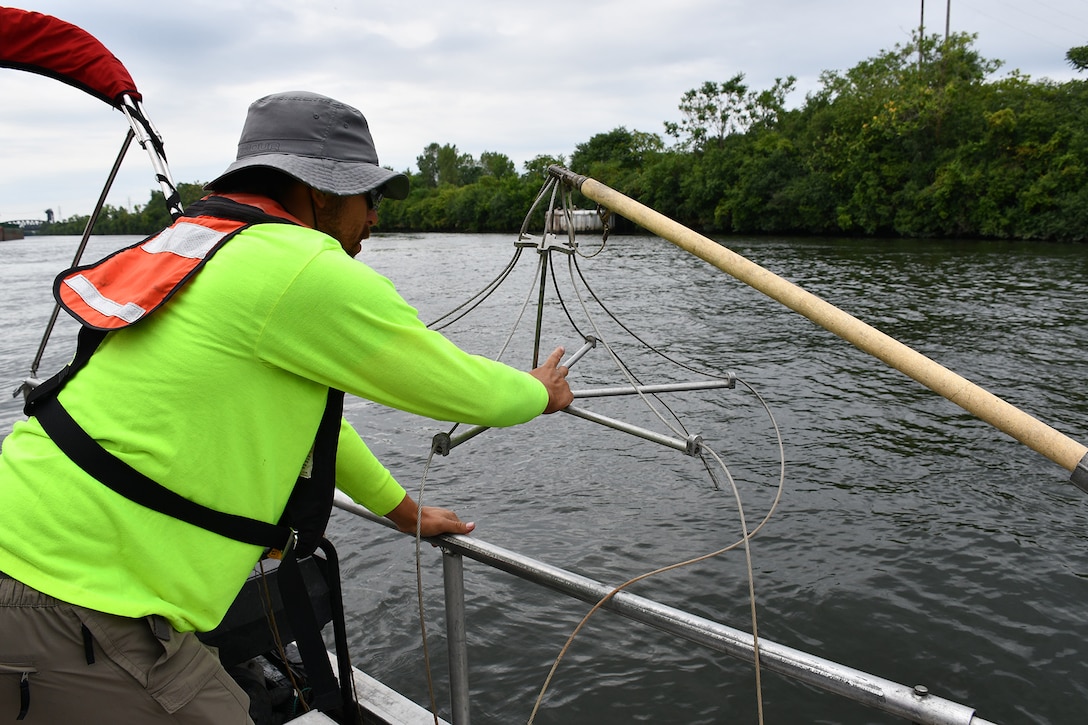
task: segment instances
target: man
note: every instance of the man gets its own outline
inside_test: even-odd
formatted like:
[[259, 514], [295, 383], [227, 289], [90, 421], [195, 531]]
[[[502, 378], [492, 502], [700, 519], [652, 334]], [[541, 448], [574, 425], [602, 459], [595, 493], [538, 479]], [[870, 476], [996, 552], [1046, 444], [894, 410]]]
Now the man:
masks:
[[[250, 106], [235, 162], [207, 187], [212, 193], [165, 232], [90, 269], [74, 269], [57, 283], [58, 299], [89, 328], [111, 330], [53, 398], [99, 451], [145, 478], [141, 489], [162, 487], [208, 509], [265, 522], [278, 522], [296, 482], [318, 467], [321, 421], [330, 419], [336, 389], [442, 421], [506, 427], [564, 408], [572, 399], [558, 348], [539, 369], [526, 373], [461, 351], [425, 325], [385, 278], [352, 259], [376, 222], [381, 197], [406, 198], [407, 177], [380, 167], [366, 120], [356, 109], [315, 93], [293, 92], [264, 97]], [[0, 721], [23, 716], [26, 723], [248, 723], [247, 699], [193, 632], [215, 628], [264, 549], [153, 509], [90, 474], [57, 446], [64, 436], [47, 434], [42, 412], [13, 427], [0, 461]], [[451, 510], [418, 506], [337, 413], [333, 420], [335, 484], [358, 502], [393, 521], [400, 530], [431, 535], [472, 531]]]

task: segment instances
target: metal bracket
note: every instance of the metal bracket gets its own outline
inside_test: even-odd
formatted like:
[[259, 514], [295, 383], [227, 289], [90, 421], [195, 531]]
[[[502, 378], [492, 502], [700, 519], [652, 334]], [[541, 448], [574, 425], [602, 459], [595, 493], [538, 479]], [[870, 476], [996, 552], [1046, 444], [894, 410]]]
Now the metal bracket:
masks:
[[1072, 483], [1086, 493], [1088, 493], [1088, 453], [1083, 457], [1079, 462], [1072, 472], [1070, 479]]
[[29, 377], [24, 379], [21, 385], [16, 388], [13, 392], [12, 397], [16, 398], [21, 395], [25, 398], [30, 392], [43, 382], [41, 379], [34, 377]]
[[554, 250], [569, 255], [573, 254], [575, 250], [570, 241], [568, 240], [559, 241], [559, 236], [549, 232], [544, 235], [539, 241], [534, 241], [532, 235], [524, 234], [515, 243], [515, 247], [526, 248], [536, 248], [540, 254], [544, 254]]

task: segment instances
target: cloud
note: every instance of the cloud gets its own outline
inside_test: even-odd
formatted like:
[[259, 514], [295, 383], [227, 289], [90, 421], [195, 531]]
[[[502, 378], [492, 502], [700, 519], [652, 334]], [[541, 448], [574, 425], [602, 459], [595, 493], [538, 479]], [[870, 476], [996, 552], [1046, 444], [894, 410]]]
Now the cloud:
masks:
[[[665, 120], [676, 120], [679, 96], [707, 80], [723, 80], [742, 72], [752, 88], [768, 88], [777, 77], [797, 76], [794, 105], [818, 87], [822, 70], [845, 70], [896, 45], [909, 43], [918, 25], [920, 3], [906, 0], [838, 0], [816, 3], [803, 0], [675, 0], [671, 2], [566, 0], [532, 4], [479, 0], [459, 3], [425, 0], [400, 5], [331, 0], [270, 0], [257, 5], [236, 0], [194, 0], [181, 4], [135, 3], [125, 0], [39, 0], [34, 8], [76, 24], [96, 36], [126, 64], [144, 95], [147, 111], [164, 136], [176, 181], [204, 181], [218, 174], [231, 160], [248, 103], [267, 93], [296, 89], [316, 90], [361, 107], [371, 124], [383, 163], [400, 170], [415, 168], [415, 159], [430, 142], [452, 143], [465, 153], [502, 152], [520, 164], [540, 154], [568, 156], [578, 144], [618, 126], [661, 134]], [[66, 215], [89, 213], [126, 129], [119, 114], [55, 82], [3, 70], [0, 74], [4, 102], [0, 107], [0, 218], [23, 218], [50, 206]], [[978, 32], [978, 51], [1036, 77], [1074, 78], [1063, 57], [1068, 48], [1085, 43], [1088, 10], [1077, 0], [1027, 4], [996, 0], [958, 0], [952, 8], [952, 31]], [[125, 165], [110, 204], [145, 203], [154, 184], [147, 161], [135, 152]], [[926, 32], [943, 32], [946, 4], [929, 2]]]

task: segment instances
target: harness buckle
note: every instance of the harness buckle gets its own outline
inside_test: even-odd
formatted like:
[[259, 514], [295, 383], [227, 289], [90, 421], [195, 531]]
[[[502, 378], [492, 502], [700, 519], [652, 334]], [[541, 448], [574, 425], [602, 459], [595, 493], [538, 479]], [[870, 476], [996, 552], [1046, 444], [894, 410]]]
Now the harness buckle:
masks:
[[282, 549], [270, 549], [267, 554], [267, 558], [278, 560], [284, 559], [298, 544], [298, 530], [291, 527], [289, 536]]

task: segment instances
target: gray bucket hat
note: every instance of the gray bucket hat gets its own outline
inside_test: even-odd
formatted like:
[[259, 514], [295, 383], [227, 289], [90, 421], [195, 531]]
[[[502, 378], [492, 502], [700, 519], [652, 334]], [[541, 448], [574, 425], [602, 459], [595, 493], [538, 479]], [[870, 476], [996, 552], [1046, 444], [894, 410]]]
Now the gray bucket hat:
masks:
[[266, 167], [280, 170], [318, 190], [341, 196], [355, 195], [381, 188], [384, 196], [402, 200], [408, 196], [409, 182], [405, 175], [379, 166], [376, 150], [365, 116], [355, 108], [320, 94], [299, 91], [269, 95], [251, 103], [238, 145], [237, 159], [225, 172], [204, 187], [212, 191], [229, 176], [245, 168]]

